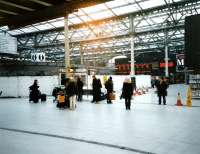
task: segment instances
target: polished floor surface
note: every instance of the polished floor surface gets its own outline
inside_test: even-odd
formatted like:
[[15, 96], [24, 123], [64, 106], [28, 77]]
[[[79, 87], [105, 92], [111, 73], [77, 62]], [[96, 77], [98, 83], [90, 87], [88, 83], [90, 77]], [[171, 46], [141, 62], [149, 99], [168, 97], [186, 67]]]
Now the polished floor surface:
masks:
[[136, 153], [143, 154], [153, 153], [162, 154], [200, 154], [200, 100], [193, 100], [193, 107], [188, 107], [184, 106], [180, 107], [175, 106], [177, 99], [177, 93], [181, 92], [182, 103], [185, 104], [187, 85], [170, 85], [168, 90], [167, 105], [158, 105], [158, 99], [152, 88], [148, 93], [140, 96], [135, 96], [132, 102], [131, 110], [125, 110], [124, 101], [117, 98], [113, 104], [107, 104], [106, 101], [102, 101], [98, 104], [90, 103], [91, 97], [86, 95], [83, 102], [77, 104], [77, 108], [73, 111], [66, 109], [60, 109], [56, 108], [56, 104], [52, 102], [53, 98], [49, 96], [46, 103], [28, 103], [28, 98], [20, 98], [12, 99], [0, 98], [0, 153], [5, 154], [81, 154], [132, 154]]

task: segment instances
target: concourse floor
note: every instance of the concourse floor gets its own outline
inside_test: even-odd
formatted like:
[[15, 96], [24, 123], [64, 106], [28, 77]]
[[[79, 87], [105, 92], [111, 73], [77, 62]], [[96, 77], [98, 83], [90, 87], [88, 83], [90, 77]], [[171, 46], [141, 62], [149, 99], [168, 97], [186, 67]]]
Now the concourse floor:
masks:
[[45, 103], [29, 103], [27, 98], [16, 98], [12, 99], [0, 98], [0, 153], [5, 154], [92, 154], [146, 154], [150, 153], [165, 154], [200, 154], [200, 99], [192, 100], [192, 107], [188, 107], [184, 106], [180, 107], [175, 106], [177, 99], [177, 93], [180, 92], [183, 105], [186, 101], [186, 95], [187, 85], [170, 85], [167, 98], [167, 105], [158, 105], [158, 99], [155, 93], [155, 89], [150, 89], [148, 93], [140, 96], [135, 96], [132, 102], [131, 110], [125, 110], [124, 99], [120, 100], [118, 96], [113, 104], [107, 104], [106, 101], [102, 101], [98, 104], [90, 103], [91, 97], [84, 96], [84, 102], [77, 102], [77, 108], [73, 111], [66, 109], [58, 109], [53, 101], [53, 97], [49, 97]]

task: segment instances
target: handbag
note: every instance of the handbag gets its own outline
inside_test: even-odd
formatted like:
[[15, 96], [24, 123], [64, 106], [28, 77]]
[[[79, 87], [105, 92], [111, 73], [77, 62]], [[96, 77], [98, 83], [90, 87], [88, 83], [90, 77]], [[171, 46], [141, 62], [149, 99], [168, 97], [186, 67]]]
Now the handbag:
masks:
[[109, 93], [109, 99], [111, 100], [115, 100], [116, 98], [115, 94], [113, 93]]

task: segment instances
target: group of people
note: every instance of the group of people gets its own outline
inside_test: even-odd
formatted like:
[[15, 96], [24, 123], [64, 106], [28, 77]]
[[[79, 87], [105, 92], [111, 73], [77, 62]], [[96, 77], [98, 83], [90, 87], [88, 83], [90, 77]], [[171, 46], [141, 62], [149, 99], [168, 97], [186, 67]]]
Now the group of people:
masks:
[[53, 90], [53, 94], [52, 94], [55, 98], [55, 100], [57, 100], [57, 96], [60, 95], [64, 95], [65, 97], [65, 101], [61, 103], [64, 103], [63, 107], [69, 107], [70, 109], [74, 109], [76, 105], [76, 101], [82, 101], [83, 89], [84, 84], [80, 77], [78, 77], [76, 81], [72, 78], [67, 78], [65, 81], [65, 85], [63, 86], [65, 86], [64, 90], [58, 89], [60, 90], [55, 89]]
[[[69, 103], [68, 107], [71, 108], [71, 106], [75, 106], [76, 102], [76, 100], [78, 101], [82, 101], [83, 89], [84, 84], [80, 77], [78, 77], [76, 81], [72, 78], [68, 78], [66, 79], [64, 93], [67, 97], [66, 101], [70, 102]], [[130, 78], [125, 78], [124, 82], [123, 83], [122, 92], [120, 98], [124, 98], [125, 100], [125, 106], [127, 110], [131, 110], [131, 101], [133, 93], [134, 87], [133, 83], [132, 83]], [[166, 100], [168, 84], [164, 78], [160, 78], [159, 80], [155, 80], [154, 84], [157, 90], [158, 100], [158, 104], [160, 105], [162, 101], [161, 101], [163, 98], [163, 104], [166, 105]], [[97, 79], [95, 75], [93, 75], [92, 88], [92, 92], [93, 98], [92, 103], [94, 102], [98, 103], [101, 99], [102, 95], [101, 91], [102, 85], [100, 79]], [[29, 100], [31, 101], [38, 102], [39, 97], [40, 93], [39, 89], [38, 82], [37, 80], [34, 80], [34, 84], [29, 87], [30, 91], [30, 95]], [[108, 77], [110, 78], [105, 82], [105, 87], [107, 91], [106, 97], [107, 101], [108, 104], [112, 104], [112, 99], [111, 97], [114, 91], [112, 77]], [[58, 91], [53, 91], [53, 97], [54, 95], [57, 100]]]
[[[133, 91], [134, 88], [130, 78], [125, 78], [124, 82], [123, 83], [121, 98], [124, 98], [125, 100], [125, 106], [127, 110], [130, 110], [131, 108], [131, 102]], [[100, 79], [97, 79], [95, 75], [93, 75], [93, 80], [92, 84], [93, 92], [93, 98], [92, 102], [97, 102], [97, 104], [100, 99], [101, 95], [101, 91], [102, 85]], [[105, 82], [105, 87], [107, 91], [106, 97], [107, 101], [108, 104], [112, 104], [112, 99], [111, 95], [112, 96], [114, 91], [113, 86], [113, 82], [112, 77], [108, 77], [110, 78]]]
[[[131, 108], [131, 101], [133, 94], [134, 89], [135, 91], [134, 85], [131, 80], [131, 79], [127, 77], [124, 81], [123, 83], [122, 92], [120, 98], [124, 98], [125, 100], [125, 106], [127, 110], [130, 110]], [[155, 80], [154, 84], [157, 90], [158, 99], [158, 103], [160, 106], [163, 99], [163, 104], [166, 105], [166, 103], [167, 89], [169, 85], [166, 78], [162, 77], [160, 78]], [[93, 91], [93, 100], [92, 102], [96, 101], [97, 102], [98, 102], [100, 95], [101, 87], [102, 87], [99, 79], [95, 79], [97, 78], [94, 76], [93, 76], [93, 85], [92, 83]], [[110, 97], [114, 90], [113, 89], [113, 84], [112, 77], [108, 77], [110, 78], [105, 82], [105, 87], [107, 91], [107, 95], [106, 96], [108, 105], [112, 103], [112, 101], [111, 97]]]
[[101, 99], [101, 91], [102, 85], [100, 79], [97, 79], [95, 75], [91, 76], [93, 77], [92, 84], [92, 92], [93, 98], [92, 103], [97, 102], [95, 103], [99, 103], [99, 102]]

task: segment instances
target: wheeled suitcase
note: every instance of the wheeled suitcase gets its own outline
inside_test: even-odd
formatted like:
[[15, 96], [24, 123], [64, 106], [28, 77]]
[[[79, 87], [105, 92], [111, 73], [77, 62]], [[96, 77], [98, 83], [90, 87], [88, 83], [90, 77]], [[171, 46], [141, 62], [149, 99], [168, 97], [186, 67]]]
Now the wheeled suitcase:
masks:
[[44, 101], [46, 101], [46, 94], [41, 94], [41, 99], [42, 103]]
[[57, 100], [57, 107], [60, 108], [64, 108], [65, 106], [65, 97], [64, 93], [60, 93], [59, 95], [58, 93]]

